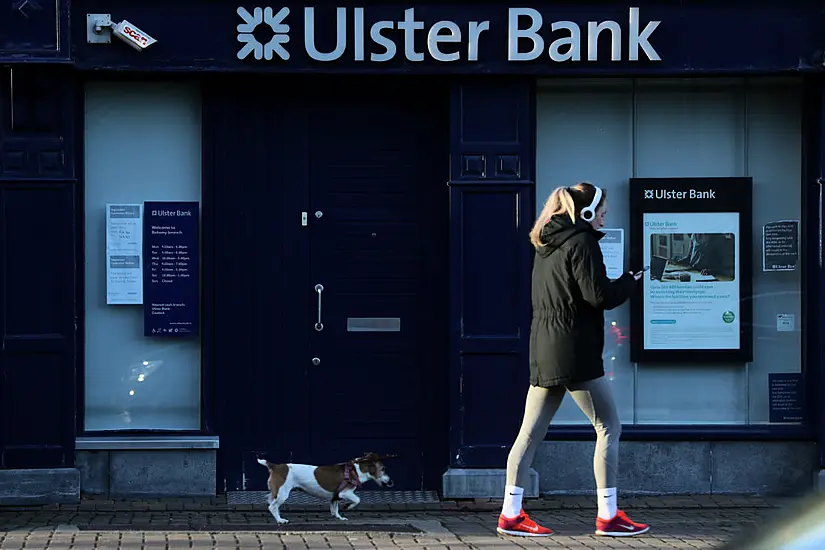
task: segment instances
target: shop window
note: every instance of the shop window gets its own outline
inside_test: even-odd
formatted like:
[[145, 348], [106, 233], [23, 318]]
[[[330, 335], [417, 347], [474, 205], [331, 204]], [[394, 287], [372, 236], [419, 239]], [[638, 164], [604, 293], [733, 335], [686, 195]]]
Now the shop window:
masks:
[[[802, 365], [801, 271], [764, 273], [762, 263], [762, 226], [776, 220], [801, 220], [802, 196], [802, 94], [799, 80], [727, 79], [683, 80], [641, 79], [637, 80], [551, 81], [540, 83], [537, 100], [537, 208], [541, 208], [552, 188], [587, 179], [607, 188], [609, 199], [607, 227], [625, 229], [625, 258], [629, 258], [629, 178], [634, 177], [724, 177], [745, 176], [753, 178], [753, 362], [745, 364], [632, 364], [629, 359], [629, 303], [606, 314], [605, 366], [624, 424], [763, 424], [769, 422], [768, 373], [801, 373]], [[583, 424], [587, 421], [570, 400], [565, 400], [555, 424]], [[779, 330], [778, 316], [794, 318], [793, 328]], [[656, 248], [687, 246], [675, 240], [651, 243]], [[678, 250], [661, 250], [662, 256], [669, 257]]]
[[85, 398], [84, 424], [86, 431], [117, 430], [198, 430], [201, 426], [201, 344], [199, 338], [144, 338], [143, 305], [107, 305], [106, 268], [106, 203], [141, 204], [145, 201], [201, 201], [201, 104], [198, 88], [175, 84], [131, 83], [89, 83], [85, 91]]

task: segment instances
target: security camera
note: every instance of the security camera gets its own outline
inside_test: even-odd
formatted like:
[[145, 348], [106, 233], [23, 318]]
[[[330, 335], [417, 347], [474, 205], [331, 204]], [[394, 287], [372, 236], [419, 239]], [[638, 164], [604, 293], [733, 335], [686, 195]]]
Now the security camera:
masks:
[[112, 33], [117, 37], [138, 51], [142, 51], [158, 41], [126, 20], [123, 20], [112, 27]]
[[113, 24], [110, 14], [87, 14], [87, 43], [109, 43], [111, 35], [115, 35], [119, 39], [124, 42], [137, 51], [142, 51], [158, 41], [157, 40], [128, 21], [123, 19], [120, 23]]

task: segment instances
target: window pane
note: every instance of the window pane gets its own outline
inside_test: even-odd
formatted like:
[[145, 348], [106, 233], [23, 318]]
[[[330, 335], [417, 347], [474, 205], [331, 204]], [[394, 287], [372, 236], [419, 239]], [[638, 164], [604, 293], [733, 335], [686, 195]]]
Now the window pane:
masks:
[[[555, 187], [562, 185], [572, 185], [583, 180], [597, 182], [607, 190], [609, 203], [606, 228], [625, 228], [625, 256], [629, 253], [627, 248], [628, 206], [628, 180], [631, 175], [632, 95], [629, 83], [619, 83], [611, 86], [600, 85], [595, 89], [587, 87], [545, 87], [540, 90], [537, 103], [538, 126], [537, 139], [537, 211], [541, 210], [544, 202]], [[606, 340], [604, 358], [606, 375], [610, 381], [621, 419], [626, 423], [633, 423], [634, 391], [634, 367], [629, 361], [629, 347], [627, 340], [630, 307], [626, 304], [615, 310], [606, 312]], [[554, 424], [589, 424], [572, 399], [566, 398], [554, 420]]]
[[85, 428], [89, 431], [127, 429], [200, 430], [200, 396], [201, 374], [200, 339], [147, 338], [143, 336], [143, 305], [107, 305], [105, 267], [105, 203], [142, 203], [147, 200], [176, 201], [201, 201], [201, 133], [199, 92], [196, 88], [173, 84], [131, 83], [91, 83], [86, 87], [85, 126], [85, 248], [86, 266], [85, 289]]
[[[623, 422], [645, 424], [731, 424], [764, 423], [769, 419], [768, 373], [802, 372], [801, 268], [791, 272], [764, 272], [762, 265], [762, 226], [772, 221], [801, 219], [802, 152], [801, 92], [798, 80], [640, 79], [634, 82], [569, 80], [541, 82], [537, 100], [537, 211], [554, 187], [591, 179], [607, 189], [609, 198], [607, 227], [625, 229], [625, 258], [629, 253], [629, 212], [627, 183], [630, 177], [709, 177], [752, 176], [754, 181], [753, 216], [754, 363], [747, 364], [629, 364], [626, 339], [617, 347], [615, 336], [608, 331], [604, 365], [612, 381]], [[628, 336], [628, 304], [606, 314], [608, 328]], [[566, 400], [555, 423], [587, 423], [571, 400]], [[776, 317], [793, 318], [793, 330], [779, 330]]]
[[[637, 177], [724, 177], [745, 175], [744, 91], [741, 84], [711, 85], [711, 81], [677, 82], [642, 81], [637, 84], [635, 148]], [[709, 424], [718, 423], [739, 424], [747, 422], [747, 397], [744, 365], [713, 364], [663, 365], [645, 363], [638, 366], [637, 423]]]
[[[762, 226], [773, 220], [801, 220], [802, 142], [802, 101], [800, 88], [786, 85], [754, 88], [748, 93], [748, 155], [749, 173], [754, 179], [753, 238], [754, 248], [753, 281], [754, 346], [755, 350], [753, 363], [749, 367], [750, 423], [765, 423], [769, 421], [768, 373], [800, 373], [802, 361], [801, 270], [799, 264], [794, 272], [764, 272], [762, 264]], [[793, 331], [778, 331], [777, 316], [781, 314], [791, 314], [794, 320]]]
[[744, 175], [745, 159], [743, 85], [735, 83], [710, 85], [701, 81], [682, 83], [670, 81], [641, 81], [637, 84], [635, 128], [635, 177], [644, 178], [667, 177], [728, 177]]

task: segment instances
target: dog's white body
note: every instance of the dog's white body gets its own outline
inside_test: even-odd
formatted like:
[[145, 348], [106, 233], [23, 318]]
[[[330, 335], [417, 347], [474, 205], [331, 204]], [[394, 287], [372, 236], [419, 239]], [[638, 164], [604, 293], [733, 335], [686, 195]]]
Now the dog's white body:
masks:
[[[271, 493], [268, 497], [269, 509], [276, 521], [282, 525], [289, 522], [280, 516], [280, 506], [285, 503], [293, 489], [299, 489], [318, 498], [330, 501], [330, 512], [335, 518], [344, 521], [348, 520], [339, 513], [339, 499], [347, 500], [350, 504], [346, 509], [351, 510], [360, 503], [360, 499], [355, 493], [355, 488], [347, 488], [338, 493], [338, 499], [334, 499], [335, 492], [321, 486], [316, 475], [319, 466], [289, 463], [284, 465], [288, 469], [283, 483], [271, 489]], [[361, 469], [358, 463], [354, 464], [360, 484], [373, 479], [380, 485], [391, 483], [391, 479], [382, 471], [380, 476], [376, 478]], [[258, 459], [258, 463], [270, 469], [271, 464], [264, 460]]]

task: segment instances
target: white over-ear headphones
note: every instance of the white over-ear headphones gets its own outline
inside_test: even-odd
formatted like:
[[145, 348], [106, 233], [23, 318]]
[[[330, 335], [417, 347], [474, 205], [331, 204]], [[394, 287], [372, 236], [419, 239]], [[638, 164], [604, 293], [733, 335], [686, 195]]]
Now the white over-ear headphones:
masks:
[[583, 220], [587, 222], [592, 222], [595, 218], [597, 208], [601, 201], [602, 197], [602, 191], [600, 187], [594, 185], [595, 189], [595, 194], [593, 199], [590, 205], [582, 209], [580, 215]]

